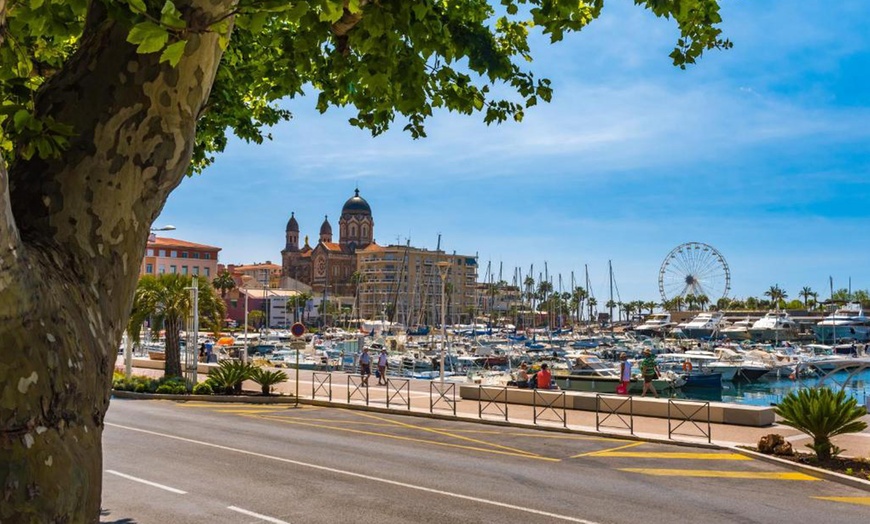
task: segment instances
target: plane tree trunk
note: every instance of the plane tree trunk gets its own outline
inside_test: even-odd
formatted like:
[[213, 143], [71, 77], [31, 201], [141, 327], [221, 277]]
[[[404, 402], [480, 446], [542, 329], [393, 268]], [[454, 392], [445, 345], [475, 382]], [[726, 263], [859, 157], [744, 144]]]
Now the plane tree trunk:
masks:
[[[0, 522], [94, 522], [99, 519], [102, 471], [101, 437], [115, 358], [131, 303], [150, 225], [188, 168], [195, 137], [195, 122], [207, 99], [221, 55], [217, 34], [210, 32], [191, 33], [184, 57], [175, 69], [158, 62], [159, 53], [140, 55], [126, 42], [129, 26], [109, 18], [101, 2], [93, 1], [79, 48], [62, 70], [49, 79], [36, 97], [36, 113], [73, 126], [76, 135], [57, 159], [14, 160], [6, 166], [0, 157]], [[227, 0], [190, 0], [182, 11], [189, 21], [206, 22], [224, 14], [234, 3]]]

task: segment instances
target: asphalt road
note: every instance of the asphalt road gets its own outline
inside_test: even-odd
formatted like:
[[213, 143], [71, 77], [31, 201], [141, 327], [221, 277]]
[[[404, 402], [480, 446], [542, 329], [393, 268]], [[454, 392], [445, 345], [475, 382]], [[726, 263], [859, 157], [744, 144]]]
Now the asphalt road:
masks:
[[578, 435], [331, 408], [270, 406], [114, 399], [108, 412], [104, 437], [103, 522], [134, 523], [334, 523], [351, 522], [408, 523], [570, 522], [671, 524], [675, 522], [844, 523], [865, 522], [870, 514], [869, 493], [726, 452]]

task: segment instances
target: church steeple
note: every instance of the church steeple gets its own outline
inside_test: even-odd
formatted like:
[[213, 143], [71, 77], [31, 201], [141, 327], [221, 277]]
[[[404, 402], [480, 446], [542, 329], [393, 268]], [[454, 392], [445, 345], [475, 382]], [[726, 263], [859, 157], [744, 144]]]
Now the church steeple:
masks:
[[328, 216], [325, 216], [324, 222], [321, 226], [320, 231], [320, 243], [332, 243], [332, 229], [330, 224], [328, 220]]
[[290, 251], [298, 251], [299, 247], [299, 225], [295, 217], [295, 212], [291, 212], [291, 217], [288, 222], [286, 228], [286, 243], [285, 250]]

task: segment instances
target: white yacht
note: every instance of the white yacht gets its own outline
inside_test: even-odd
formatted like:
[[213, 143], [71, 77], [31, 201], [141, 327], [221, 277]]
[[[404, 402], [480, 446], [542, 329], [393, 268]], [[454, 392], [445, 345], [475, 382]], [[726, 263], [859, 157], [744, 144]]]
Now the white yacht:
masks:
[[732, 340], [751, 340], [750, 329], [755, 322], [748, 316], [743, 319], [736, 321], [730, 325], [721, 329], [720, 330], [720, 334]]
[[635, 329], [635, 333], [650, 336], [661, 336], [671, 330], [675, 325], [675, 323], [671, 321], [671, 317], [670, 313], [665, 312], [663, 313], [655, 313], [648, 316], [641, 325], [640, 325]]
[[682, 332], [689, 338], [708, 338], [718, 331], [722, 322], [724, 317], [721, 312], [701, 312], [690, 321], [680, 326]]
[[814, 328], [814, 333], [821, 343], [833, 343], [837, 341], [846, 339], [864, 342], [870, 341], [870, 320], [863, 311], [861, 304], [853, 303], [844, 306], [822, 320]]
[[770, 311], [763, 317], [755, 322], [749, 330], [752, 341], [776, 341], [789, 340], [797, 336], [798, 326], [785, 311]]

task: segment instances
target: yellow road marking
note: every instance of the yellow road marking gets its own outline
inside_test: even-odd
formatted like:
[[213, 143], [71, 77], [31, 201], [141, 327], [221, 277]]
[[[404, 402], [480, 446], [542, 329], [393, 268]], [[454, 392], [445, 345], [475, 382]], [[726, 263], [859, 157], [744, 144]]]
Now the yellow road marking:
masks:
[[599, 437], [578, 435], [544, 434], [536, 434], [494, 430], [476, 430], [470, 429], [468, 430], [453, 430], [454, 433], [479, 434], [488, 434], [508, 436], [516, 436], [531, 437], [535, 439], [554, 439], [577, 440], [602, 441], [608, 441], [619, 442], [624, 441], [624, 439], [605, 437]]
[[598, 456], [620, 458], [643, 458], [666, 459], [705, 460], [752, 460], [751, 458], [735, 453], [698, 453], [676, 452], [618, 452], [606, 450], [592, 454]]
[[783, 480], [810, 481], [818, 481], [819, 479], [802, 473], [794, 472], [767, 472], [733, 471], [695, 470], [683, 469], [661, 469], [639, 468], [620, 468], [620, 471], [624, 471], [656, 476], [708, 477], [713, 478], [748, 479]]
[[560, 462], [560, 459], [539, 456], [521, 452], [511, 452], [494, 449], [469, 446], [458, 444], [441, 442], [416, 438], [342, 427], [326, 426], [327, 425], [309, 423], [295, 418], [279, 417], [267, 415], [240, 415], [242, 416], [280, 422], [287, 424], [291, 424], [321, 428], [364, 435], [374, 436], [398, 440], [430, 444], [438, 446], [462, 449], [532, 459], [553, 462]]
[[185, 402], [177, 404], [182, 407], [189, 407], [198, 408], [202, 407], [216, 410], [245, 408], [267, 410], [275, 410], [275, 411], [288, 409], [294, 406], [288, 404], [284, 405], [255, 404], [241, 403], [227, 403], [205, 402]]
[[823, 500], [853, 504], [870, 506], [870, 497], [811, 497], [816, 499]]
[[613, 453], [618, 450], [639, 446], [645, 443], [643, 442], [632, 442], [632, 443], [625, 445], [613, 448], [583, 453], [575, 455], [570, 458], [578, 458], [586, 456], [595, 456]]
[[358, 412], [355, 414], [365, 417], [387, 422], [397, 426], [433, 433], [458, 439], [506, 450], [515, 454], [523, 454], [540, 458], [539, 454], [507, 446], [497, 444], [456, 434], [449, 431], [432, 428], [428, 428], [393, 420], [362, 412]]

